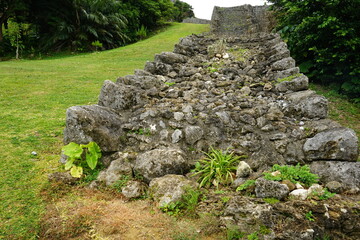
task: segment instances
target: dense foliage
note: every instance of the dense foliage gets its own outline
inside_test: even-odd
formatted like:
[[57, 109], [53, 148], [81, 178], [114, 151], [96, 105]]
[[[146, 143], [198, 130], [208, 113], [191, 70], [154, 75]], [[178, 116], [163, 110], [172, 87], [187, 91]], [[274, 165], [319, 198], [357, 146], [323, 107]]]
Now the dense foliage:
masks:
[[144, 38], [151, 32], [162, 26], [168, 21], [181, 21], [186, 17], [194, 16], [191, 6], [178, 0], [174, 2], [167, 0], [54, 0], [50, 1], [44, 0], [2, 0], [0, 3], [0, 56], [25, 50], [28, 53], [39, 51], [60, 50], [83, 51], [114, 48], [128, 43], [137, 41]]
[[287, 41], [292, 55], [297, 61], [302, 71], [308, 75], [310, 79], [327, 85], [332, 84], [342, 92], [360, 101], [360, 14], [357, 13], [360, 6], [360, 0], [270, 0], [273, 4], [273, 9], [275, 10], [278, 21], [278, 29], [282, 35]]

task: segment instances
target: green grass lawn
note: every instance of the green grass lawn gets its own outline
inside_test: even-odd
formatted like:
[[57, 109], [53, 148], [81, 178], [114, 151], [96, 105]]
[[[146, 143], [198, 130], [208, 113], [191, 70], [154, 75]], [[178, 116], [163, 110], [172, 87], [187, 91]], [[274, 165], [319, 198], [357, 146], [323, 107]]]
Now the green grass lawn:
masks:
[[[103, 52], [76, 55], [51, 57], [41, 60], [27, 60], [0, 62], [0, 173], [0, 239], [36, 239], [39, 228], [39, 221], [44, 211], [44, 205], [39, 194], [42, 186], [46, 181], [47, 174], [58, 169], [58, 162], [65, 123], [65, 111], [69, 106], [92, 104], [96, 103], [99, 92], [104, 80], [109, 79], [115, 81], [117, 77], [133, 73], [134, 69], [143, 69], [145, 62], [153, 59], [155, 54], [164, 51], [172, 51], [175, 43], [182, 37], [195, 33], [208, 31], [209, 25], [181, 24], [174, 24], [163, 32], [143, 41], [124, 47]], [[31, 155], [33, 151], [37, 152], [37, 156]]]

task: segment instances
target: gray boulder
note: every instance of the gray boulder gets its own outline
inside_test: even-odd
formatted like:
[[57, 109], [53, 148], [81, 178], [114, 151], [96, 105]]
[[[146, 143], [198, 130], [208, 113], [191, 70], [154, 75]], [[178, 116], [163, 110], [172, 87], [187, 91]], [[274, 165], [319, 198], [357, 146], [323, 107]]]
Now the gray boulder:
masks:
[[136, 96], [139, 92], [135, 87], [122, 84], [123, 83], [115, 83], [111, 81], [107, 80], [104, 83], [100, 93], [99, 98], [98, 104], [101, 106], [108, 107], [118, 111], [128, 109], [132, 106], [136, 105], [139, 102]]
[[153, 179], [149, 185], [149, 195], [156, 201], [157, 201], [159, 206], [163, 206], [170, 203], [174, 203], [181, 200], [182, 197], [186, 191], [187, 188], [197, 188], [198, 184], [195, 182], [189, 180], [185, 177], [181, 175], [176, 175], [170, 174], [165, 176]]
[[358, 148], [358, 139], [354, 130], [347, 128], [334, 128], [318, 133], [314, 137], [307, 139], [303, 147], [306, 159], [311, 161], [316, 160], [335, 160], [352, 161], [356, 161], [359, 155]]
[[276, 90], [280, 92], [285, 92], [290, 91], [297, 92], [295, 91], [307, 90], [308, 88], [308, 84], [309, 82], [308, 77], [304, 76], [306, 75], [301, 74], [301, 75], [295, 78], [290, 81], [284, 81], [280, 83], [278, 83], [275, 87]]
[[119, 150], [120, 142], [119, 136], [125, 135], [121, 127], [124, 121], [114, 112], [111, 109], [97, 105], [93, 105], [89, 106], [75, 106], [68, 109], [66, 113], [66, 127], [64, 131], [64, 143], [67, 144], [73, 142], [80, 144], [86, 144], [92, 141], [96, 142], [101, 147], [102, 151], [109, 152], [114, 152]]
[[161, 62], [172, 65], [172, 64], [179, 63], [186, 63], [188, 59], [189, 58], [181, 54], [170, 52], [162, 52], [161, 54], [157, 54], [155, 57], [155, 61], [157, 62]]
[[276, 198], [280, 200], [283, 199], [288, 196], [289, 192], [289, 189], [287, 185], [279, 183], [279, 182], [267, 180], [262, 178], [260, 178], [256, 180], [255, 185], [255, 189], [256, 197], [261, 198]]
[[349, 190], [353, 189], [360, 188], [360, 162], [353, 162], [331, 161], [318, 161], [310, 164], [310, 169], [312, 173], [319, 175], [320, 179], [319, 178], [320, 182], [326, 184], [332, 181], [336, 181], [340, 183], [344, 188], [344, 190]]
[[129, 181], [123, 189], [122, 187], [122, 194], [126, 197], [131, 199], [132, 198], [137, 198], [142, 196], [146, 193], [147, 185], [141, 182], [135, 181]]
[[289, 113], [295, 116], [304, 117], [312, 119], [313, 118], [318, 118], [322, 119], [327, 117], [328, 107], [328, 102], [326, 98], [322, 96], [315, 94], [315, 92], [310, 90], [305, 91], [301, 91], [288, 94], [285, 96], [288, 101], [285, 108], [285, 112]]
[[185, 139], [187, 143], [192, 145], [196, 143], [198, 141], [203, 137], [204, 133], [201, 127], [197, 126], [187, 126], [185, 129]]
[[300, 71], [298, 67], [294, 67], [292, 68], [280, 71], [275, 72], [273, 75], [273, 80], [277, 80], [281, 79], [294, 75], [299, 74]]
[[272, 212], [272, 207], [270, 204], [266, 204], [257, 202], [257, 199], [253, 199], [247, 198], [240, 196], [235, 196], [226, 204], [222, 220], [227, 226], [232, 226], [235, 222], [240, 232], [254, 232], [259, 230], [258, 228], [259, 226], [268, 225], [269, 216]]
[[185, 153], [181, 149], [177, 148], [173, 148], [165, 148], [155, 149], [138, 155], [135, 161], [134, 166], [134, 170], [143, 176], [145, 181], [149, 182], [153, 179], [159, 177], [169, 174], [184, 174], [189, 170], [189, 165], [185, 157]]
[[171, 72], [172, 68], [171, 65], [160, 62], [150, 62], [148, 61], [145, 66], [144, 70], [153, 74], [158, 75], [162, 75], [164, 76]]
[[292, 57], [288, 57], [277, 61], [273, 63], [271, 67], [272, 69], [277, 71], [282, 70], [290, 69], [295, 67], [295, 61]]
[[124, 175], [128, 176], [132, 176], [132, 168], [131, 164], [128, 160], [127, 158], [128, 154], [119, 152], [112, 155], [113, 160], [108, 168], [100, 173], [98, 177], [98, 181], [103, 182], [108, 186], [112, 185], [117, 181]]
[[237, 168], [236, 175], [237, 178], [243, 178], [247, 177], [251, 174], [252, 170], [250, 166], [244, 161], [240, 161]]

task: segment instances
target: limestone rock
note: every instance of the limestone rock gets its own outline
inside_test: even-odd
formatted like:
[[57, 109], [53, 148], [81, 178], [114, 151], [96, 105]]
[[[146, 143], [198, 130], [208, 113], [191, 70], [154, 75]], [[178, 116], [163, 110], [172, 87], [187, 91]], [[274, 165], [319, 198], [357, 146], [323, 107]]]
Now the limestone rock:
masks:
[[341, 183], [340, 183], [337, 181], [332, 181], [328, 182], [325, 186], [330, 192], [336, 193], [340, 194], [338, 193], [342, 193], [343, 188]]
[[250, 166], [244, 161], [240, 161], [237, 168], [236, 175], [237, 178], [243, 178], [247, 177], [251, 174], [252, 170]]
[[126, 109], [128, 109], [132, 106], [136, 105], [137, 104], [136, 95], [135, 97], [136, 93], [137, 92], [133, 86], [124, 85], [124, 84], [113, 83], [112, 81], [106, 80], [104, 83], [100, 93], [99, 100], [98, 104], [101, 106], [110, 108], [119, 111]]
[[189, 170], [189, 165], [186, 159], [183, 151], [178, 148], [168, 147], [170, 148], [160, 148], [145, 152], [137, 156], [134, 165], [134, 170], [143, 176], [145, 181], [149, 182], [153, 179], [159, 177], [169, 174], [184, 174]]
[[310, 168], [311, 172], [317, 174], [320, 178], [320, 182], [325, 184], [334, 181], [341, 183], [345, 190], [349, 190], [357, 188], [360, 188], [360, 162], [353, 162], [331, 161], [317, 161], [310, 164]]
[[353, 129], [345, 128], [333, 128], [317, 134], [312, 138], [307, 139], [305, 143], [303, 148], [305, 155], [306, 159], [311, 161], [316, 160], [333, 160], [356, 161], [359, 155], [358, 148], [358, 139]]
[[132, 176], [132, 167], [131, 163], [127, 160], [128, 155], [127, 153], [123, 153], [119, 152], [112, 155], [113, 161], [111, 161], [110, 165], [107, 169], [102, 171], [99, 175], [98, 177], [98, 181], [103, 182], [108, 186], [112, 185], [122, 177], [120, 176]]
[[124, 121], [114, 112], [109, 108], [96, 105], [92, 105], [90, 106], [76, 106], [68, 108], [66, 115], [66, 127], [64, 131], [64, 143], [67, 144], [73, 142], [80, 144], [86, 144], [92, 141], [96, 142], [101, 147], [102, 151], [109, 152], [119, 151], [120, 141], [119, 136], [125, 135], [121, 127]]
[[158, 62], [162, 62], [166, 64], [170, 64], [171, 65], [177, 63], [183, 63], [187, 62], [188, 58], [189, 57], [184, 56], [184, 55], [171, 52], [163, 52], [160, 54], [155, 55], [155, 61]]
[[309, 90], [305, 91], [301, 91], [288, 94], [284, 97], [289, 100], [289, 104], [286, 107], [287, 112], [291, 113], [292, 115], [306, 117], [311, 119], [314, 118], [318, 118], [322, 119], [327, 117], [328, 107], [328, 102], [326, 98], [322, 96], [316, 95], [314, 91]]
[[292, 91], [294, 92], [308, 89], [308, 85], [309, 81], [307, 77], [305, 75], [301, 74], [301, 75], [295, 78], [290, 81], [284, 81], [280, 83], [277, 84], [276, 87], [275, 87], [277, 91], [282, 92]]
[[295, 67], [295, 61], [292, 57], [288, 57], [277, 61], [272, 64], [271, 68], [276, 71], [290, 69]]
[[187, 188], [195, 188], [199, 185], [194, 182], [187, 179], [183, 175], [178, 175], [170, 174], [165, 176], [157, 178], [152, 179], [149, 185], [149, 195], [156, 201], [157, 201], [159, 206], [163, 206], [167, 204], [176, 202], [181, 200], [182, 195], [185, 193]]
[[145, 194], [147, 187], [147, 185], [141, 182], [137, 181], [129, 181], [126, 185], [126, 186], [122, 188], [122, 194], [126, 197], [131, 199], [132, 198], [137, 198], [142, 196]]
[[289, 197], [294, 200], [306, 200], [309, 195], [309, 193], [307, 189], [297, 189], [289, 193]]
[[203, 137], [204, 132], [202, 128], [198, 126], [187, 126], [185, 129], [185, 139], [188, 144], [192, 145], [196, 143], [198, 141]]
[[256, 180], [255, 184], [255, 189], [256, 197], [261, 198], [276, 198], [280, 200], [286, 198], [289, 193], [289, 189], [287, 185], [279, 183], [279, 182], [267, 180], [262, 178], [260, 178]]

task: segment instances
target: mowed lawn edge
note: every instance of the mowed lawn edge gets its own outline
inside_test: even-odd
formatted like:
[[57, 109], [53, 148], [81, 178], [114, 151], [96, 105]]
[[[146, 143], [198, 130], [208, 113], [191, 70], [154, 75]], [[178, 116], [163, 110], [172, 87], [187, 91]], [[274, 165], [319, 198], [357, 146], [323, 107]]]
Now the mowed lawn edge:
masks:
[[166, 51], [172, 51], [179, 39], [193, 33], [197, 34], [209, 30], [209, 25], [183, 24], [173, 24], [164, 31], [145, 40], [123, 47], [107, 51], [65, 56], [50, 57], [40, 60], [25, 60], [0, 62], [0, 158], [0, 239], [36, 239], [40, 227], [39, 222], [44, 211], [45, 207], [40, 195], [41, 188], [47, 180], [47, 175], [59, 168], [58, 160], [62, 143], [66, 109], [71, 106], [93, 104], [97, 102], [97, 98], [104, 80], [110, 80], [115, 81], [117, 77], [132, 74], [135, 69], [143, 69], [146, 62], [154, 59], [154, 55]]

